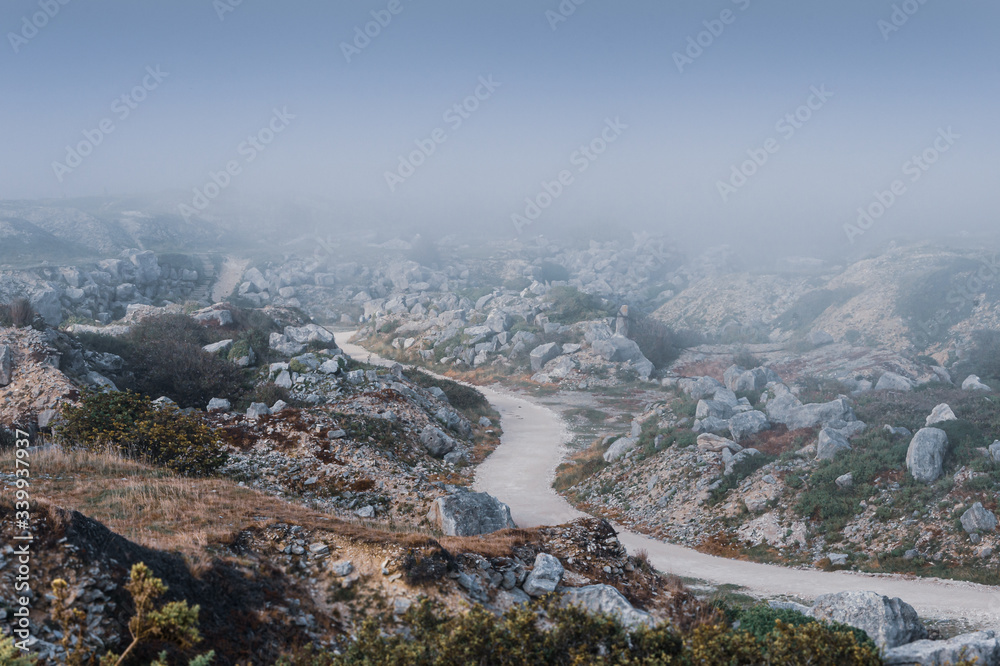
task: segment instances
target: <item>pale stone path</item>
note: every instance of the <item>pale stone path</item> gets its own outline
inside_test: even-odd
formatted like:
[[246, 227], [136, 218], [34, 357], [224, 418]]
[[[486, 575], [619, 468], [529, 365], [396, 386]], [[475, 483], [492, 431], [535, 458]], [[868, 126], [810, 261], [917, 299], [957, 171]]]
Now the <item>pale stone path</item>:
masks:
[[[617, 527], [620, 539], [630, 551], [645, 550], [653, 564], [661, 571], [718, 584], [736, 584], [761, 597], [793, 597], [809, 601], [819, 595], [847, 590], [871, 590], [892, 597], [899, 597], [916, 608], [921, 617], [945, 620], [963, 620], [970, 625], [1000, 629], [1000, 588], [955, 581], [909, 578], [899, 576], [805, 570], [714, 557], [688, 548], [661, 542]], [[549, 408], [511, 394], [496, 386], [478, 387], [501, 415], [503, 433], [500, 446], [477, 470], [474, 487], [495, 496], [509, 505], [515, 522], [522, 527], [560, 524], [583, 515], [551, 488], [555, 469], [562, 460], [569, 435], [560, 417]], [[337, 342], [352, 358], [382, 364], [392, 363], [347, 342], [354, 333], [337, 333]]]
[[249, 264], [249, 259], [241, 259], [231, 256], [226, 256], [222, 267], [219, 274], [211, 288], [211, 299], [214, 304], [222, 301], [228, 297], [239, 284], [243, 274]]

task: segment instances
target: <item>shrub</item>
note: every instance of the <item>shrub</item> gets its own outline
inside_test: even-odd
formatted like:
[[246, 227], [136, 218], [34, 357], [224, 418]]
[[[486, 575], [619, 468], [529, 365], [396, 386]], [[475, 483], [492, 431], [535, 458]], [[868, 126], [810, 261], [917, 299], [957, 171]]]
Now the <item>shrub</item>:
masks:
[[35, 316], [35, 312], [28, 299], [22, 297], [13, 299], [9, 304], [0, 304], [0, 326], [11, 326], [20, 328], [31, 324]]
[[129, 389], [154, 398], [165, 396], [184, 407], [204, 407], [212, 397], [235, 398], [249, 388], [245, 372], [219, 356], [205, 352], [201, 347], [217, 340], [219, 333], [201, 325], [185, 315], [165, 315], [147, 319], [132, 327], [129, 333], [116, 339], [105, 336], [81, 335], [78, 339], [92, 349], [118, 354], [125, 362], [126, 370], [112, 376], [119, 387]]
[[551, 289], [546, 298], [552, 307], [546, 313], [550, 321], [567, 325], [587, 320], [607, 316], [611, 313], [599, 297], [579, 291], [576, 287], [560, 286]]
[[629, 328], [629, 338], [636, 342], [645, 357], [652, 362], [656, 368], [661, 369], [668, 366], [680, 356], [681, 350], [676, 334], [673, 329], [661, 321], [644, 315], [630, 317]]
[[[201, 641], [198, 625], [199, 606], [189, 607], [187, 601], [174, 601], [157, 608], [153, 604], [169, 589], [160, 579], [156, 578], [145, 564], [140, 562], [132, 566], [129, 581], [125, 586], [131, 597], [135, 612], [128, 625], [132, 640], [120, 656], [110, 651], [103, 655], [99, 662], [101, 666], [122, 666], [133, 651], [152, 643], [168, 643], [182, 650], [188, 650]], [[86, 612], [68, 607], [68, 584], [63, 579], [55, 579], [52, 584], [53, 607], [52, 618], [62, 629], [63, 637], [61, 642], [66, 651], [67, 663], [71, 666], [80, 666], [91, 661], [84, 647], [83, 640], [86, 627]], [[214, 658], [214, 650], [190, 660], [189, 666], [208, 666]], [[151, 666], [162, 666], [166, 664], [167, 654], [164, 650]]]
[[979, 374], [982, 378], [1000, 380], [1000, 331], [986, 330], [974, 331], [972, 338], [972, 346], [963, 365], [968, 368], [970, 374]]
[[67, 442], [91, 450], [95, 450], [111, 447], [126, 455], [165, 466], [182, 474], [209, 474], [215, 472], [227, 459], [215, 432], [199, 419], [181, 413], [171, 405], [161, 407], [153, 404], [147, 397], [126, 391], [102, 393], [88, 392], [83, 395], [79, 406], [65, 405], [62, 410], [63, 424], [56, 429], [57, 436]]
[[[555, 602], [537, 602], [531, 607], [517, 606], [498, 618], [478, 606], [463, 615], [447, 616], [426, 600], [410, 609], [403, 617], [401, 630], [391, 635], [374, 619], [367, 620], [354, 641], [349, 642], [341, 654], [318, 655], [310, 662], [317, 665], [382, 664], [392, 665], [537, 664], [567, 665], [572, 664], [640, 665], [665, 664], [776, 664], [828, 666], [880, 664], [877, 650], [868, 642], [860, 642], [854, 633], [814, 621], [790, 625], [776, 619], [773, 630], [759, 638], [747, 631], [737, 631], [720, 624], [701, 624], [685, 632], [665, 623], [652, 627], [627, 628], [610, 616], [592, 614], [577, 608], [559, 608]], [[537, 610], [542, 609], [547, 617], [544, 624], [538, 622]]]
[[757, 356], [745, 348], [741, 348], [735, 356], [734, 355], [733, 363], [745, 369], [753, 369], [764, 365], [764, 360]]

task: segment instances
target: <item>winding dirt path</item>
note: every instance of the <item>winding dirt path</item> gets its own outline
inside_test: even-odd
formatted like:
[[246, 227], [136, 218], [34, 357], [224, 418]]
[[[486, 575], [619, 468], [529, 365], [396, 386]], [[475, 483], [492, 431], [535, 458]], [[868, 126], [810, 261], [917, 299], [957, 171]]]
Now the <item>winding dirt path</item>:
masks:
[[[1000, 627], [1000, 588], [971, 583], [930, 578], [908, 578], [903, 576], [805, 570], [720, 558], [630, 532], [616, 525], [620, 539], [630, 551], [645, 550], [653, 564], [663, 572], [707, 581], [716, 584], [736, 584], [761, 597], [793, 597], [809, 601], [819, 595], [849, 590], [870, 590], [892, 597], [899, 597], [914, 607], [923, 618], [963, 621], [971, 626], [994, 628]], [[501, 415], [503, 433], [500, 446], [477, 470], [474, 488], [487, 492], [510, 505], [514, 522], [523, 527], [560, 524], [585, 515], [574, 508], [551, 488], [555, 469], [562, 459], [569, 434], [559, 416], [552, 410], [494, 386], [478, 387]], [[337, 333], [337, 343], [351, 357], [384, 365], [393, 363], [348, 342], [354, 332]]]
[[213, 303], [217, 303], [227, 298], [240, 283], [240, 280], [245, 270], [249, 264], [249, 259], [239, 259], [230, 255], [224, 258], [224, 263], [216, 280], [211, 287], [211, 299]]

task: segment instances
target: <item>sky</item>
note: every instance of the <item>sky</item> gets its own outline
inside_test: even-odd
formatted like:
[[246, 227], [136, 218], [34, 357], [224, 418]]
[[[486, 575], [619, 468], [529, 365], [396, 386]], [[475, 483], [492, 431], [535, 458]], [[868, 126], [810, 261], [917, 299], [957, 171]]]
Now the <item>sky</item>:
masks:
[[0, 199], [166, 194], [181, 215], [212, 216], [231, 203], [265, 200], [325, 201], [323, 223], [333, 232], [345, 225], [403, 225], [433, 236], [457, 230], [486, 237], [523, 237], [618, 227], [668, 233], [686, 243], [743, 247], [765, 252], [779, 244], [803, 253], [860, 253], [892, 238], [987, 232], [996, 228], [997, 103], [1000, 92], [1000, 5], [993, 0], [857, 0], [523, 1], [384, 0], [323, 2], [312, 0], [6, 0], [0, 7], [0, 115], [4, 127], [0, 166]]

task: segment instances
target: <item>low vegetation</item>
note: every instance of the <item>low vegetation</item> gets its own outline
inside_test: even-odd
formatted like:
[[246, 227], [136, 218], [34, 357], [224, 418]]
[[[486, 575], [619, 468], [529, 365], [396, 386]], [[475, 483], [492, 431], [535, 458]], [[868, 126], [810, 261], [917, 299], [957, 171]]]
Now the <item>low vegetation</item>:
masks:
[[68, 445], [81, 447], [91, 451], [109, 449], [135, 459], [166, 467], [178, 473], [194, 475], [211, 474], [224, 464], [227, 457], [215, 432], [198, 418], [180, 413], [174, 405], [156, 405], [147, 397], [126, 391], [125, 392], [85, 393], [77, 406], [65, 405], [62, 410], [63, 423], [57, 428], [57, 436]]
[[[402, 631], [388, 635], [376, 620], [369, 620], [341, 655], [317, 654], [283, 664], [307, 664], [311, 666], [336, 666], [352, 664], [379, 664], [399, 666], [489, 664], [603, 665], [688, 664], [774, 664], [828, 666], [881, 664], [877, 649], [870, 642], [844, 627], [831, 626], [809, 619], [770, 618], [759, 612], [749, 617], [752, 630], [734, 629], [722, 622], [704, 623], [689, 629], [676, 629], [667, 622], [653, 627], [627, 628], [611, 616], [590, 614], [574, 607], [561, 608], [553, 601], [542, 601], [536, 607], [516, 607], [498, 618], [479, 607], [461, 615], [449, 615], [426, 601], [409, 610], [402, 620]], [[544, 611], [545, 623], [538, 622], [537, 610]]]

